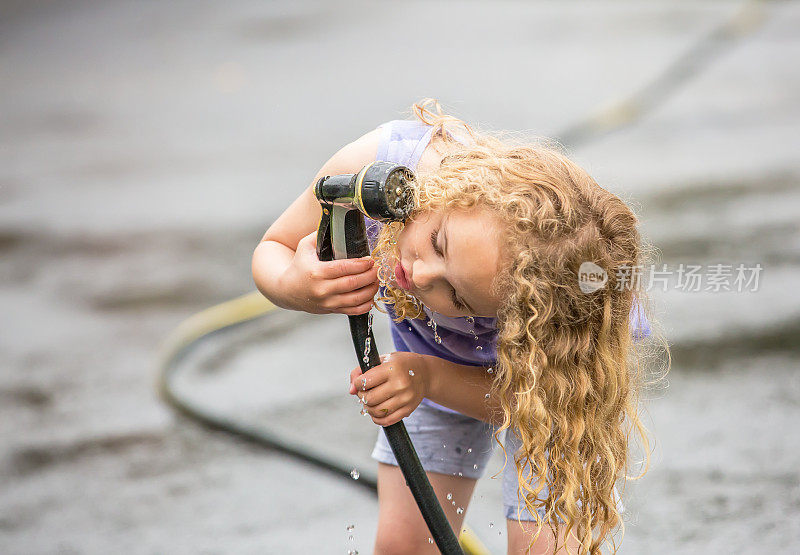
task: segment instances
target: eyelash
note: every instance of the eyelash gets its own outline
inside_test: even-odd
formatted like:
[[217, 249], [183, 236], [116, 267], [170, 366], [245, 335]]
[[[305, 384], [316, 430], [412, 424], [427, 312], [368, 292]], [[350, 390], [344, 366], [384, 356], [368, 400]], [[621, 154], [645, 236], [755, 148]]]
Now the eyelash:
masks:
[[[457, 299], [455, 290], [451, 288], [451, 300], [455, 308], [459, 310], [463, 311], [467, 310], [466, 306]], [[435, 252], [440, 256], [443, 256], [443, 253], [441, 253], [436, 243], [436, 238], [438, 234], [438, 229], [433, 230], [430, 236], [430, 240]]]

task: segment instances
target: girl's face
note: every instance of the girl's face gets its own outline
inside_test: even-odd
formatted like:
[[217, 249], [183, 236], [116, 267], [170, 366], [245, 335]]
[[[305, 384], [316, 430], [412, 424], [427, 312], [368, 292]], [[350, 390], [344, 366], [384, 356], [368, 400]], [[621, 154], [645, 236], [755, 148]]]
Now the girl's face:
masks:
[[498, 272], [500, 248], [498, 223], [486, 209], [473, 208], [469, 210], [452, 210], [446, 213], [426, 212], [408, 222], [397, 238], [397, 245], [400, 257], [399, 265], [395, 269], [397, 285], [409, 292], [433, 311], [449, 317], [479, 316], [484, 317], [496, 317], [500, 300], [490, 294], [490, 286]]

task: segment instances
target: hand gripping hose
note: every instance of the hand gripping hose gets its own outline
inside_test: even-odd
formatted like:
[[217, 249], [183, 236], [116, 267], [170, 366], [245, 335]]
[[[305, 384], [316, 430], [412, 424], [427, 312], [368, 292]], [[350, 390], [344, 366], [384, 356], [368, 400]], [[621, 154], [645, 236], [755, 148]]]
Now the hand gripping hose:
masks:
[[[413, 196], [411, 189], [414, 176], [408, 168], [387, 162], [373, 162], [354, 175], [325, 176], [317, 182], [315, 193], [322, 206], [322, 210], [317, 237], [317, 254], [320, 261], [361, 257], [370, 255], [363, 215], [386, 221], [404, 220], [413, 207]], [[403, 422], [402, 421], [384, 427], [385, 434], [408, 486], [439, 550], [446, 555], [463, 554], [455, 534], [451, 527], [420, 462]], [[348, 315], [353, 343], [362, 373], [381, 364], [380, 356], [375, 344], [369, 314]]]

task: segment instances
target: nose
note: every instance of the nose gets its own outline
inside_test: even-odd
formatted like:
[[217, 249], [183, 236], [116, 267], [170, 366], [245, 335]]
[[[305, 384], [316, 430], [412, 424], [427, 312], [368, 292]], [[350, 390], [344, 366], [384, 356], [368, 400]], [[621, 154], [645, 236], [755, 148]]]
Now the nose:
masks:
[[435, 264], [419, 259], [414, 262], [412, 266], [412, 277], [411, 279], [416, 289], [423, 291], [431, 287], [439, 275], [440, 271]]

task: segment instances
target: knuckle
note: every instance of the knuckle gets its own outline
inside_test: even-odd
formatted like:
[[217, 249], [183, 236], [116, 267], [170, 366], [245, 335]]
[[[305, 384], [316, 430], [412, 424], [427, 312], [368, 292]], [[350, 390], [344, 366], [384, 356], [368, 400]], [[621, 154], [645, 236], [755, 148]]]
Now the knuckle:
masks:
[[311, 285], [312, 290], [317, 297], [321, 299], [328, 296], [328, 289], [321, 281]]

